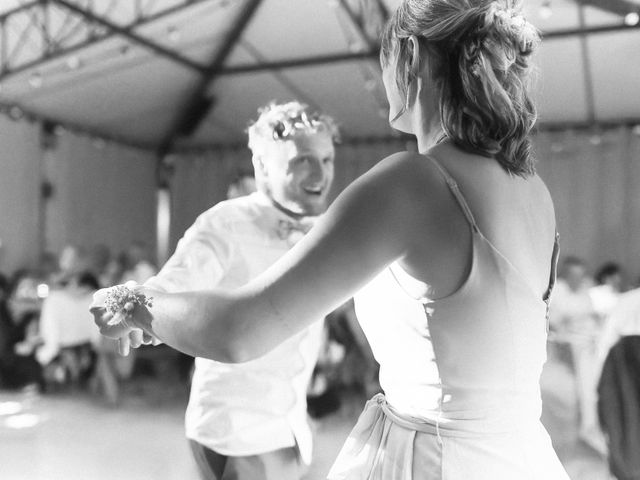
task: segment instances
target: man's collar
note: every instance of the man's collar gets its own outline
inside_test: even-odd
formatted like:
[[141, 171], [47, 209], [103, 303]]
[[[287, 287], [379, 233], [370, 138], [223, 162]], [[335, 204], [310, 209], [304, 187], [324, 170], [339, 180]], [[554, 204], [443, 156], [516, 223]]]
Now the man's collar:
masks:
[[274, 201], [264, 193], [260, 191], [257, 191], [251, 194], [261, 206], [268, 207], [273, 211], [277, 213], [278, 218], [293, 222], [300, 222], [315, 221], [319, 216], [306, 216], [297, 214], [283, 207]]

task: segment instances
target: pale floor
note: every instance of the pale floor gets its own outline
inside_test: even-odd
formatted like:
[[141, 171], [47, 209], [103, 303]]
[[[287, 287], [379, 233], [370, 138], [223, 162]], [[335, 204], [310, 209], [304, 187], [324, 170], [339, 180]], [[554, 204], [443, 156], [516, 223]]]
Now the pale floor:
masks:
[[[123, 401], [119, 407], [109, 407], [101, 398], [84, 393], [58, 393], [43, 396], [27, 392], [15, 393], [0, 391], [0, 480], [197, 480], [198, 476], [183, 436], [183, 413], [186, 397], [184, 387], [174, 388], [159, 385], [155, 380], [144, 379], [133, 385], [127, 385]], [[572, 480], [605, 480], [609, 479], [605, 459], [577, 439], [577, 424], [571, 376], [565, 366], [558, 363], [548, 363], [543, 379], [545, 405], [543, 420], [549, 431], [557, 451]], [[319, 480], [323, 478], [362, 406], [350, 402], [341, 411], [315, 423], [316, 437], [315, 460], [304, 480]]]

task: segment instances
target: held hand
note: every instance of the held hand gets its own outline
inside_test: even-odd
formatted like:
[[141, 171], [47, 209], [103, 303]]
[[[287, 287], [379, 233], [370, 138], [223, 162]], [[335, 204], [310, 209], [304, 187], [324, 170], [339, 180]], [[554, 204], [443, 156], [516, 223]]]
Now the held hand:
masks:
[[[136, 348], [143, 344], [157, 345], [162, 342], [143, 330], [143, 325], [150, 324], [151, 316], [145, 304], [134, 304], [125, 301], [121, 308], [114, 304], [114, 298], [120, 301], [124, 286], [117, 286], [99, 290], [94, 295], [93, 301], [90, 310], [94, 317], [94, 321], [100, 330], [101, 335], [118, 340], [118, 350], [121, 355], [128, 355], [131, 347]], [[142, 295], [142, 299], [147, 297], [142, 294], [143, 286], [127, 284], [125, 288], [135, 295]]]

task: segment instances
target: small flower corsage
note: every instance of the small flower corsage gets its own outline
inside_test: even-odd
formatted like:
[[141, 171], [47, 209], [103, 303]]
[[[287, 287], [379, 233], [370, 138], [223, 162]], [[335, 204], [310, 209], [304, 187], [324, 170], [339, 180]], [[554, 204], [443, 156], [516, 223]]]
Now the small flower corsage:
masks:
[[[107, 324], [114, 325], [119, 323], [124, 319], [130, 317], [136, 305], [150, 307], [152, 307], [152, 303], [153, 297], [148, 297], [142, 293], [131, 289], [136, 285], [135, 282], [128, 282], [123, 285], [118, 285], [110, 288], [105, 299], [105, 309], [114, 316]], [[120, 313], [121, 317], [116, 316]]]

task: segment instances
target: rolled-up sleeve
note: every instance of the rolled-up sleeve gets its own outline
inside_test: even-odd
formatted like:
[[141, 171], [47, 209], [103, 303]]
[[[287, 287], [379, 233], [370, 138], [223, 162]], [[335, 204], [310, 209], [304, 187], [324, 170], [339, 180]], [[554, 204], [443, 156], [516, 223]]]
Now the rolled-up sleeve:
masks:
[[224, 277], [229, 267], [232, 246], [231, 235], [219, 213], [214, 210], [203, 213], [186, 232], [178, 244], [175, 252], [158, 273], [144, 284], [152, 288], [168, 292], [177, 292], [215, 288]]

